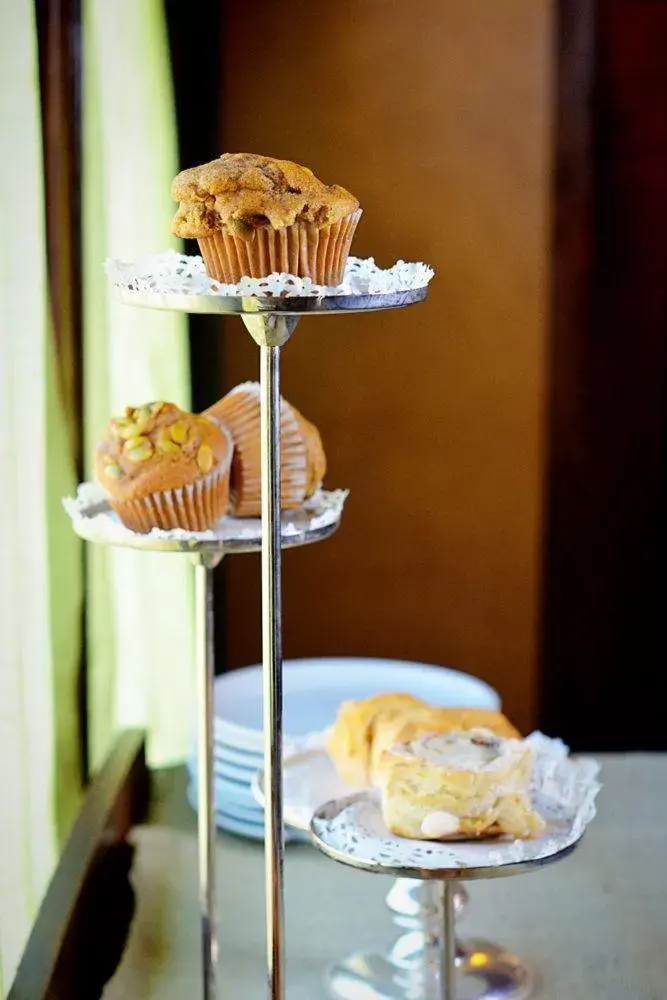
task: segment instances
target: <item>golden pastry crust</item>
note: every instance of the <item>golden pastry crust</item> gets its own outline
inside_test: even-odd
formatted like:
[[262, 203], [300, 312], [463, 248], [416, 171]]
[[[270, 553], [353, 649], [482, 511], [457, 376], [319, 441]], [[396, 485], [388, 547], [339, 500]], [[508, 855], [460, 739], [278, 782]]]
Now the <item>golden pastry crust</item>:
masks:
[[186, 486], [216, 470], [221, 470], [231, 462], [232, 445], [228, 432], [204, 417], [188, 413], [171, 403], [155, 402], [136, 407], [127, 407], [124, 415], [111, 420], [95, 453], [94, 462], [96, 478], [114, 500], [125, 502], [144, 498], [153, 494]]
[[328, 746], [329, 752], [341, 777], [356, 787], [367, 787], [376, 783], [374, 773], [383, 752], [400, 738], [413, 738], [428, 731], [449, 732], [458, 729], [465, 731], [482, 725], [501, 737], [519, 737], [520, 733], [503, 714], [492, 710], [454, 707], [433, 707], [418, 699], [404, 693], [392, 694], [385, 693], [360, 701], [349, 700], [340, 706], [330, 737]]
[[[230, 481], [232, 512], [238, 517], [256, 517], [260, 515], [261, 503], [260, 440], [260, 388], [258, 383], [241, 383], [202, 414], [226, 428], [234, 444]], [[285, 400], [281, 398], [281, 510], [297, 508], [320, 487], [326, 470], [326, 459], [318, 429]]]
[[327, 226], [342, 219], [359, 208], [358, 200], [339, 185], [325, 185], [307, 168], [292, 162], [250, 153], [226, 153], [214, 161], [181, 171], [172, 182], [172, 198], [181, 203], [171, 226], [175, 235], [187, 238], [207, 237], [225, 228], [234, 236], [243, 240], [252, 240], [257, 229], [269, 226], [275, 229], [282, 229], [297, 222], [309, 223], [319, 228]]
[[387, 719], [405, 715], [411, 710], [427, 708], [424, 702], [406, 693], [384, 693], [362, 700], [349, 700], [340, 705], [336, 719], [328, 738], [327, 749], [341, 778], [357, 789], [365, 787], [370, 783], [370, 763], [374, 729], [377, 720], [381, 718]]
[[377, 717], [375, 722], [369, 768], [369, 777], [372, 784], [377, 785], [380, 779], [380, 770], [382, 755], [396, 743], [407, 743], [429, 733], [443, 734], [455, 731], [466, 732], [476, 728], [485, 728], [497, 736], [507, 739], [520, 738], [521, 734], [511, 722], [499, 711], [475, 708], [417, 706], [399, 715]]
[[545, 827], [544, 819], [533, 809], [528, 793], [533, 761], [533, 749], [523, 740], [499, 738], [486, 729], [474, 729], [467, 732], [455, 731], [445, 734], [432, 734], [397, 744], [382, 753], [379, 770], [383, 818], [389, 830], [400, 836], [425, 840], [451, 840], [506, 835], [519, 839], [529, 839], [539, 835]]

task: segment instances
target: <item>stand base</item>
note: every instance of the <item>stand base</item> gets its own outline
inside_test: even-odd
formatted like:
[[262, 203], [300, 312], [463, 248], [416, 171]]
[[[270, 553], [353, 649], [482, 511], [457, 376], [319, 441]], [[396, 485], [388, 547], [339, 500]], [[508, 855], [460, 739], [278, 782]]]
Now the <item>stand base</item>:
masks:
[[[423, 938], [419, 934], [415, 939], [415, 952], [412, 956], [405, 952], [400, 956], [378, 952], [362, 951], [353, 953], [331, 967], [326, 974], [326, 988], [332, 1000], [430, 1000], [431, 996], [439, 996], [437, 983], [428, 992], [424, 985], [421, 972], [415, 967], [423, 961]], [[519, 959], [500, 946], [482, 939], [468, 939], [456, 941], [456, 1000], [527, 1000], [533, 993], [536, 981], [533, 973], [521, 963]], [[404, 935], [403, 942], [413, 935]]]

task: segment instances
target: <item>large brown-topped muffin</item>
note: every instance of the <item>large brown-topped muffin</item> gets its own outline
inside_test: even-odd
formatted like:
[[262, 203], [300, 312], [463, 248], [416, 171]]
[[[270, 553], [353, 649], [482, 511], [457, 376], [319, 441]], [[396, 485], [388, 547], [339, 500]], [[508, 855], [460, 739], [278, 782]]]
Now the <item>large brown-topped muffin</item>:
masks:
[[301, 277], [309, 277], [318, 284], [336, 285], [341, 282], [353, 235], [361, 214], [358, 200], [339, 185], [325, 185], [307, 168], [292, 162], [250, 153], [225, 153], [217, 160], [182, 171], [172, 182], [172, 197], [181, 203], [171, 226], [177, 236], [197, 239], [209, 275], [219, 282], [236, 283], [243, 276], [259, 278], [274, 272], [285, 272]]
[[112, 419], [95, 453], [95, 476], [108, 493], [110, 504], [128, 528], [143, 533], [155, 528], [167, 530], [177, 528], [193, 531], [205, 531], [227, 513], [229, 494], [229, 476], [233, 446], [228, 431], [204, 417], [187, 413], [171, 403], [155, 402], [137, 407], [128, 407], [123, 416]]

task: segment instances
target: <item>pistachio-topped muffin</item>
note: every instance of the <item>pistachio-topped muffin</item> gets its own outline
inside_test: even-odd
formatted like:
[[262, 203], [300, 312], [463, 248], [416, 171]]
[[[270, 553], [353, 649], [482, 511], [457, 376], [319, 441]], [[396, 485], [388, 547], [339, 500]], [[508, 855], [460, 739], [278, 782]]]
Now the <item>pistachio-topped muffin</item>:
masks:
[[95, 454], [95, 475], [108, 494], [110, 504], [127, 527], [137, 532], [147, 532], [154, 528], [205, 531], [227, 513], [232, 444], [227, 430], [202, 416], [188, 413], [171, 403], [155, 402], [134, 408], [127, 407], [123, 416], [112, 418]]
[[226, 153], [214, 161], [182, 171], [172, 182], [172, 196], [180, 205], [171, 227], [177, 236], [197, 239], [209, 276], [220, 282], [235, 283], [243, 276], [259, 278], [274, 272], [283, 272], [311, 279], [319, 284], [336, 285], [341, 282], [353, 235], [361, 214], [358, 200], [339, 185], [325, 185], [307, 168], [292, 162], [250, 153]]

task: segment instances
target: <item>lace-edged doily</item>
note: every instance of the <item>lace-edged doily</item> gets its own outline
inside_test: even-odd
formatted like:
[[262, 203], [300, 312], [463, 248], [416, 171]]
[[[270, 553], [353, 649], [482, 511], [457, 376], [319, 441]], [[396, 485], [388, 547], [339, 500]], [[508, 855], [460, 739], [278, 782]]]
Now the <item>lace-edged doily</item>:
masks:
[[230, 296], [266, 296], [271, 295], [289, 297], [303, 296], [324, 297], [340, 295], [365, 295], [414, 290], [428, 285], [434, 275], [433, 269], [422, 262], [397, 261], [391, 268], [383, 269], [377, 266], [373, 258], [348, 257], [343, 282], [337, 286], [316, 285], [310, 278], [300, 278], [293, 275], [275, 273], [260, 279], [243, 278], [238, 284], [226, 285], [213, 281], [206, 272], [201, 256], [190, 256], [171, 251], [149, 256], [135, 262], [128, 262], [113, 258], [105, 261], [105, 269], [113, 285], [132, 291], [164, 294]]

